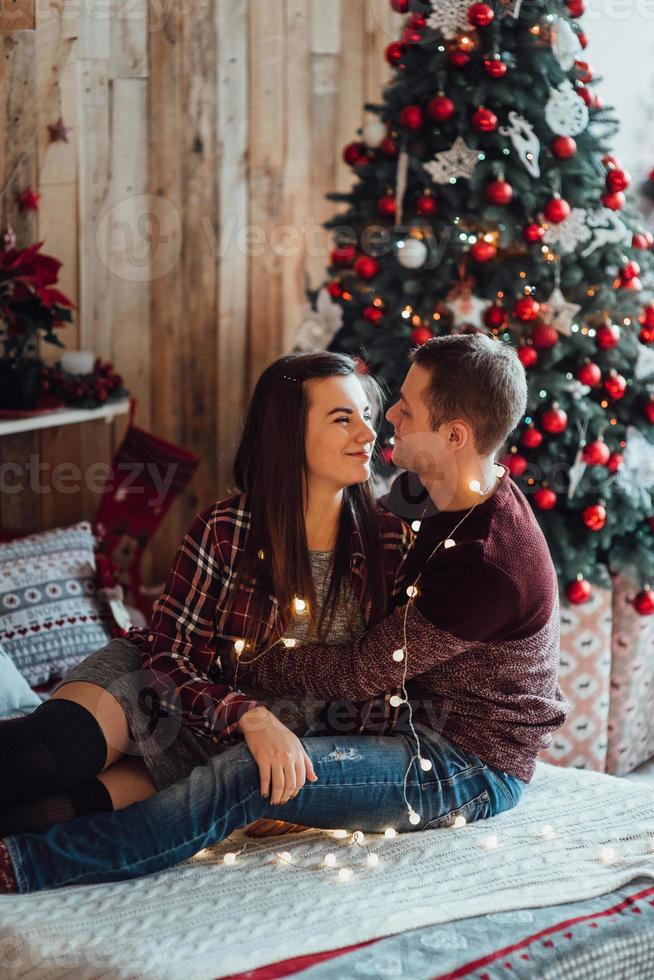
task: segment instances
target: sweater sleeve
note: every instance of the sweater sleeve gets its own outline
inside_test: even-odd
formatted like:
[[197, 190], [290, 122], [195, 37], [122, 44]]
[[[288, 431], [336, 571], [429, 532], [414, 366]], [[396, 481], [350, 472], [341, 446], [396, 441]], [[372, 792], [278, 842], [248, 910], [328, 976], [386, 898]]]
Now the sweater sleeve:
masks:
[[257, 706], [257, 701], [221, 681], [217, 683], [211, 680], [209, 674], [212, 664], [222, 670], [217, 654], [219, 638], [215, 628], [215, 609], [222, 581], [223, 564], [213, 529], [203, 514], [198, 514], [179, 547], [162, 594], [155, 604], [150, 628], [132, 628], [124, 638], [139, 647], [143, 667], [153, 673], [148, 685], [162, 707], [180, 716], [188, 726], [215, 740], [235, 741], [231, 737], [239, 733], [237, 723], [242, 714]]
[[[441, 564], [424, 572], [419, 583], [419, 593], [413, 603], [396, 607], [392, 613], [350, 645], [304, 644], [297, 649], [276, 647], [250, 664], [241, 658], [239, 671], [249, 684], [279, 693], [309, 693], [321, 697], [361, 700], [378, 695], [411, 679], [434, 669], [480, 643], [486, 643], [507, 634], [510, 629], [513, 583], [503, 571], [490, 563], [476, 562], [474, 574], [461, 555], [458, 560]], [[408, 649], [408, 656], [399, 661], [393, 660], [393, 651]]]

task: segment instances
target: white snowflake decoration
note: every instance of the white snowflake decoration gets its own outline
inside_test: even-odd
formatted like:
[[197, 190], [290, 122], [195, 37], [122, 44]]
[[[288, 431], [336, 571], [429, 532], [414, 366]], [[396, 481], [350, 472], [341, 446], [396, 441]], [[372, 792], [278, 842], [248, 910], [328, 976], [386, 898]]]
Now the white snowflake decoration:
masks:
[[333, 301], [326, 288], [322, 288], [319, 292], [315, 311], [309, 303], [305, 308], [304, 319], [296, 333], [295, 340], [296, 349], [306, 352], [313, 350], [325, 348], [331, 341], [342, 325], [343, 311], [339, 304]]
[[637, 380], [642, 380], [650, 378], [654, 378], [654, 348], [639, 344], [636, 362], [634, 370], [634, 378]]
[[575, 60], [583, 49], [577, 35], [568, 21], [564, 18], [557, 18], [552, 30], [552, 49], [561, 67], [566, 71], [571, 69]]
[[473, 28], [467, 16], [468, 10], [471, 4], [469, 0], [432, 0], [431, 5], [432, 11], [427, 20], [427, 25], [434, 30], [438, 31], [446, 38], [451, 38], [462, 32]]
[[511, 110], [508, 115], [509, 125], [500, 127], [499, 132], [503, 135], [509, 137], [521, 161], [531, 176], [537, 179], [540, 175], [539, 159], [540, 147], [540, 141], [534, 132], [532, 124], [526, 119], [515, 111]]
[[623, 455], [623, 464], [616, 474], [616, 483], [625, 493], [633, 494], [638, 487], [638, 494], [641, 488], [654, 487], [654, 448], [636, 427], [628, 426], [626, 434], [626, 445]]
[[546, 313], [547, 322], [553, 326], [560, 334], [567, 336], [571, 336], [571, 325], [576, 315], [581, 308], [580, 305], [568, 302], [565, 298], [558, 285], [550, 295], [545, 304], [547, 308]]
[[631, 241], [631, 233], [614, 210], [607, 208], [600, 208], [587, 211], [587, 221], [592, 239], [590, 243], [581, 254], [584, 258], [594, 250], [609, 244], [627, 243]]
[[468, 147], [460, 135], [449, 149], [436, 154], [433, 160], [424, 164], [424, 168], [430, 175], [433, 182], [442, 184], [449, 182], [453, 179], [460, 178], [470, 179], [480, 158], [479, 151]]
[[545, 108], [545, 119], [552, 132], [558, 135], [570, 136], [574, 137], [586, 129], [589, 119], [589, 111], [587, 106], [577, 93], [569, 80], [565, 79], [559, 85], [557, 89], [550, 88], [550, 95]]
[[580, 243], [587, 241], [591, 237], [591, 232], [586, 223], [586, 210], [581, 208], [572, 208], [569, 216], [562, 223], [549, 225], [545, 232], [543, 240], [550, 245], [557, 245], [560, 250], [566, 252], [575, 251]]

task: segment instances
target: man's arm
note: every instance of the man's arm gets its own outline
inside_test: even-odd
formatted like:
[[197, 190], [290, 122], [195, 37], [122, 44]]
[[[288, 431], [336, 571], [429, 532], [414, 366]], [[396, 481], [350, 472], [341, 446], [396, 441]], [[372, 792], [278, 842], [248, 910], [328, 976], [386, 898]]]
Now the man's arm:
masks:
[[[310, 693], [316, 696], [360, 701], [379, 695], [403, 682], [433, 669], [479, 643], [488, 641], [501, 631], [500, 617], [506, 622], [506, 615], [499, 610], [510, 606], [514, 585], [504, 572], [490, 564], [481, 570], [471, 595], [471, 567], [461, 557], [458, 562], [445, 562], [437, 569], [424, 574], [418, 585], [419, 595], [409, 607], [400, 606], [353, 643], [347, 645], [303, 644], [294, 649], [277, 646], [248, 665], [246, 657], [240, 660], [239, 676], [246, 684], [278, 693]], [[397, 661], [393, 657], [393, 652], [404, 647], [408, 648], [408, 658]], [[498, 602], [498, 595], [502, 590], [508, 602]]]

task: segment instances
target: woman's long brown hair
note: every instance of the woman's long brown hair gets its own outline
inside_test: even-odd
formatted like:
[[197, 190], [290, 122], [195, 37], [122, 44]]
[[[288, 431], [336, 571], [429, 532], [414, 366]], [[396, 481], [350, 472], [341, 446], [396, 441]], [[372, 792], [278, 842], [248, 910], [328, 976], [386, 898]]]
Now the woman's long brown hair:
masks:
[[[354, 529], [359, 531], [364, 552], [363, 615], [369, 626], [386, 615], [386, 593], [378, 512], [370, 481], [345, 487], [329, 587], [317, 626], [315, 620], [316, 599], [304, 519], [307, 469], [305, 436], [309, 403], [304, 381], [351, 375], [356, 371], [356, 362], [344, 353], [320, 352], [306, 354], [289, 354], [272, 363], [259, 378], [250, 403], [234, 465], [235, 488], [246, 494], [251, 523], [233, 583], [229, 607], [233, 605], [240, 587], [258, 585], [251, 599], [246, 640], [247, 647], [254, 647], [266, 637], [267, 625], [265, 610], [271, 596], [276, 597], [283, 630], [289, 621], [293, 599], [298, 595], [307, 602], [311, 635], [323, 641], [344, 587], [349, 581]], [[358, 375], [362, 383], [381, 409], [382, 400], [379, 386], [368, 375]]]

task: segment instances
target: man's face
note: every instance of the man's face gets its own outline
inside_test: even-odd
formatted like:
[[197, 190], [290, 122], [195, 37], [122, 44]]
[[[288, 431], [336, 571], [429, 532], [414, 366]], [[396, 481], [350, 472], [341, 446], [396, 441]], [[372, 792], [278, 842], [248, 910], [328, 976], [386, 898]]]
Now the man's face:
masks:
[[401, 388], [399, 400], [387, 410], [386, 418], [395, 428], [392, 460], [395, 465], [430, 479], [438, 478], [445, 458], [446, 441], [438, 432], [431, 429], [430, 413], [427, 405], [426, 394], [431, 382], [430, 372], [419, 365], [413, 363]]

